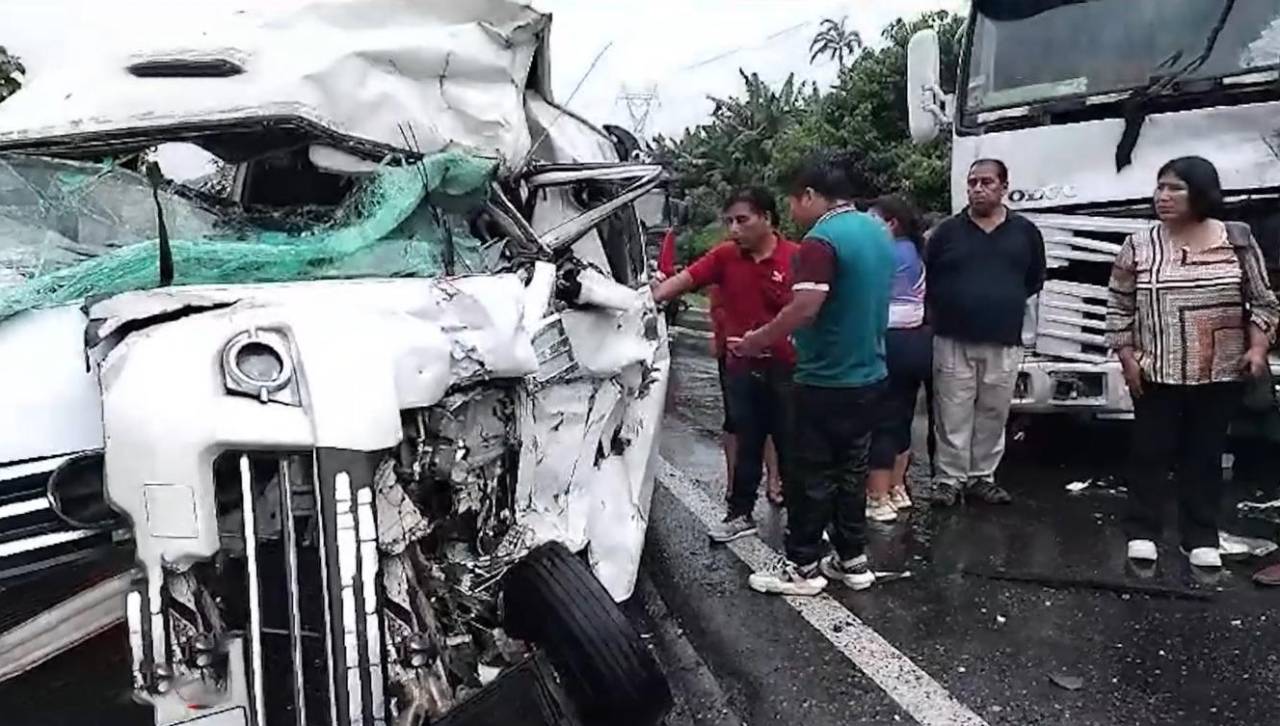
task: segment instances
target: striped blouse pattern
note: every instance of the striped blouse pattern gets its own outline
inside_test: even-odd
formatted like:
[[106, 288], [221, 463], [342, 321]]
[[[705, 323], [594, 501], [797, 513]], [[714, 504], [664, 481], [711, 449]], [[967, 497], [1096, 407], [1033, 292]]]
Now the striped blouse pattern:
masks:
[[1239, 380], [1242, 376], [1241, 358], [1248, 346], [1247, 323], [1253, 323], [1273, 338], [1280, 315], [1280, 305], [1270, 288], [1261, 252], [1245, 224], [1221, 225], [1219, 241], [1205, 250], [1193, 251], [1172, 240], [1160, 224], [1125, 240], [1111, 270], [1106, 340], [1113, 350], [1132, 345], [1145, 379], [1158, 384], [1195, 385]]

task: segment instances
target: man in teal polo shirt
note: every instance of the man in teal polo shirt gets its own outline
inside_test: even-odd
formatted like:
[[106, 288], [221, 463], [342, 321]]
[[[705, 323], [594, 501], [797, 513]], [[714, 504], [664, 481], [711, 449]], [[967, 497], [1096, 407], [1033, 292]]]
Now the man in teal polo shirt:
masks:
[[[817, 595], [832, 577], [855, 589], [869, 588], [876, 581], [865, 555], [865, 489], [871, 433], [880, 416], [887, 375], [884, 352], [892, 278], [896, 264], [891, 236], [883, 224], [851, 206], [856, 191], [848, 158], [820, 154], [792, 174], [789, 191], [792, 214], [800, 228], [808, 230], [793, 265], [793, 300], [771, 322], [745, 336], [732, 351], [748, 358], [792, 334], [797, 352], [792, 450], [793, 478], [787, 482], [788, 520], [785, 561], [773, 570], [752, 574], [748, 584], [759, 592], [789, 595]], [[829, 527], [836, 554], [830, 555], [822, 534]]]

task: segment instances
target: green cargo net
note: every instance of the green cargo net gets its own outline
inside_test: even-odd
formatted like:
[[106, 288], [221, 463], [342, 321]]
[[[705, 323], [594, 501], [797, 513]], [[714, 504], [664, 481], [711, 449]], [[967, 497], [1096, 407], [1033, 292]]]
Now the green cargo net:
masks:
[[[497, 166], [495, 161], [447, 151], [411, 165], [383, 166], [360, 183], [327, 221], [295, 233], [262, 229], [246, 219], [218, 212], [182, 196], [162, 192], [161, 201], [174, 261], [174, 285], [266, 283], [365, 277], [429, 277], [443, 274], [450, 257], [457, 273], [487, 272], [500, 264], [501, 247], [473, 237], [468, 220], [484, 203]], [[117, 166], [13, 156], [0, 158], [0, 320], [29, 309], [79, 302], [86, 298], [159, 287], [159, 253], [155, 202], [146, 178]]]

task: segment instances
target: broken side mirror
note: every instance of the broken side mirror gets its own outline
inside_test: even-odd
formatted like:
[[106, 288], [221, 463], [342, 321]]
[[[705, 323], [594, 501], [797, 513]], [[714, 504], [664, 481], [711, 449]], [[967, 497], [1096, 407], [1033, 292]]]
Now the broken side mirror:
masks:
[[917, 144], [926, 144], [936, 139], [942, 129], [950, 126], [952, 98], [940, 89], [940, 47], [937, 32], [931, 28], [914, 34], [908, 46], [907, 95], [909, 127], [912, 140]]

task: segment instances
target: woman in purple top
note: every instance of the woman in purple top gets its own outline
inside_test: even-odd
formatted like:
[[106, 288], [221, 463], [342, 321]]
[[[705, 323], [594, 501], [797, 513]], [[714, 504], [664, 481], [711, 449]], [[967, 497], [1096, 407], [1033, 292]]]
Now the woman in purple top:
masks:
[[898, 197], [879, 198], [869, 211], [884, 221], [895, 238], [896, 268], [892, 286], [886, 346], [886, 361], [889, 372], [889, 390], [886, 398], [882, 424], [873, 435], [867, 490], [867, 518], [872, 521], [889, 522], [897, 519], [897, 510], [912, 507], [905, 482], [911, 444], [911, 431], [918, 395], [922, 385], [929, 394], [932, 375], [932, 334], [925, 322], [926, 275], [923, 261], [924, 227], [922, 218], [910, 203]]

